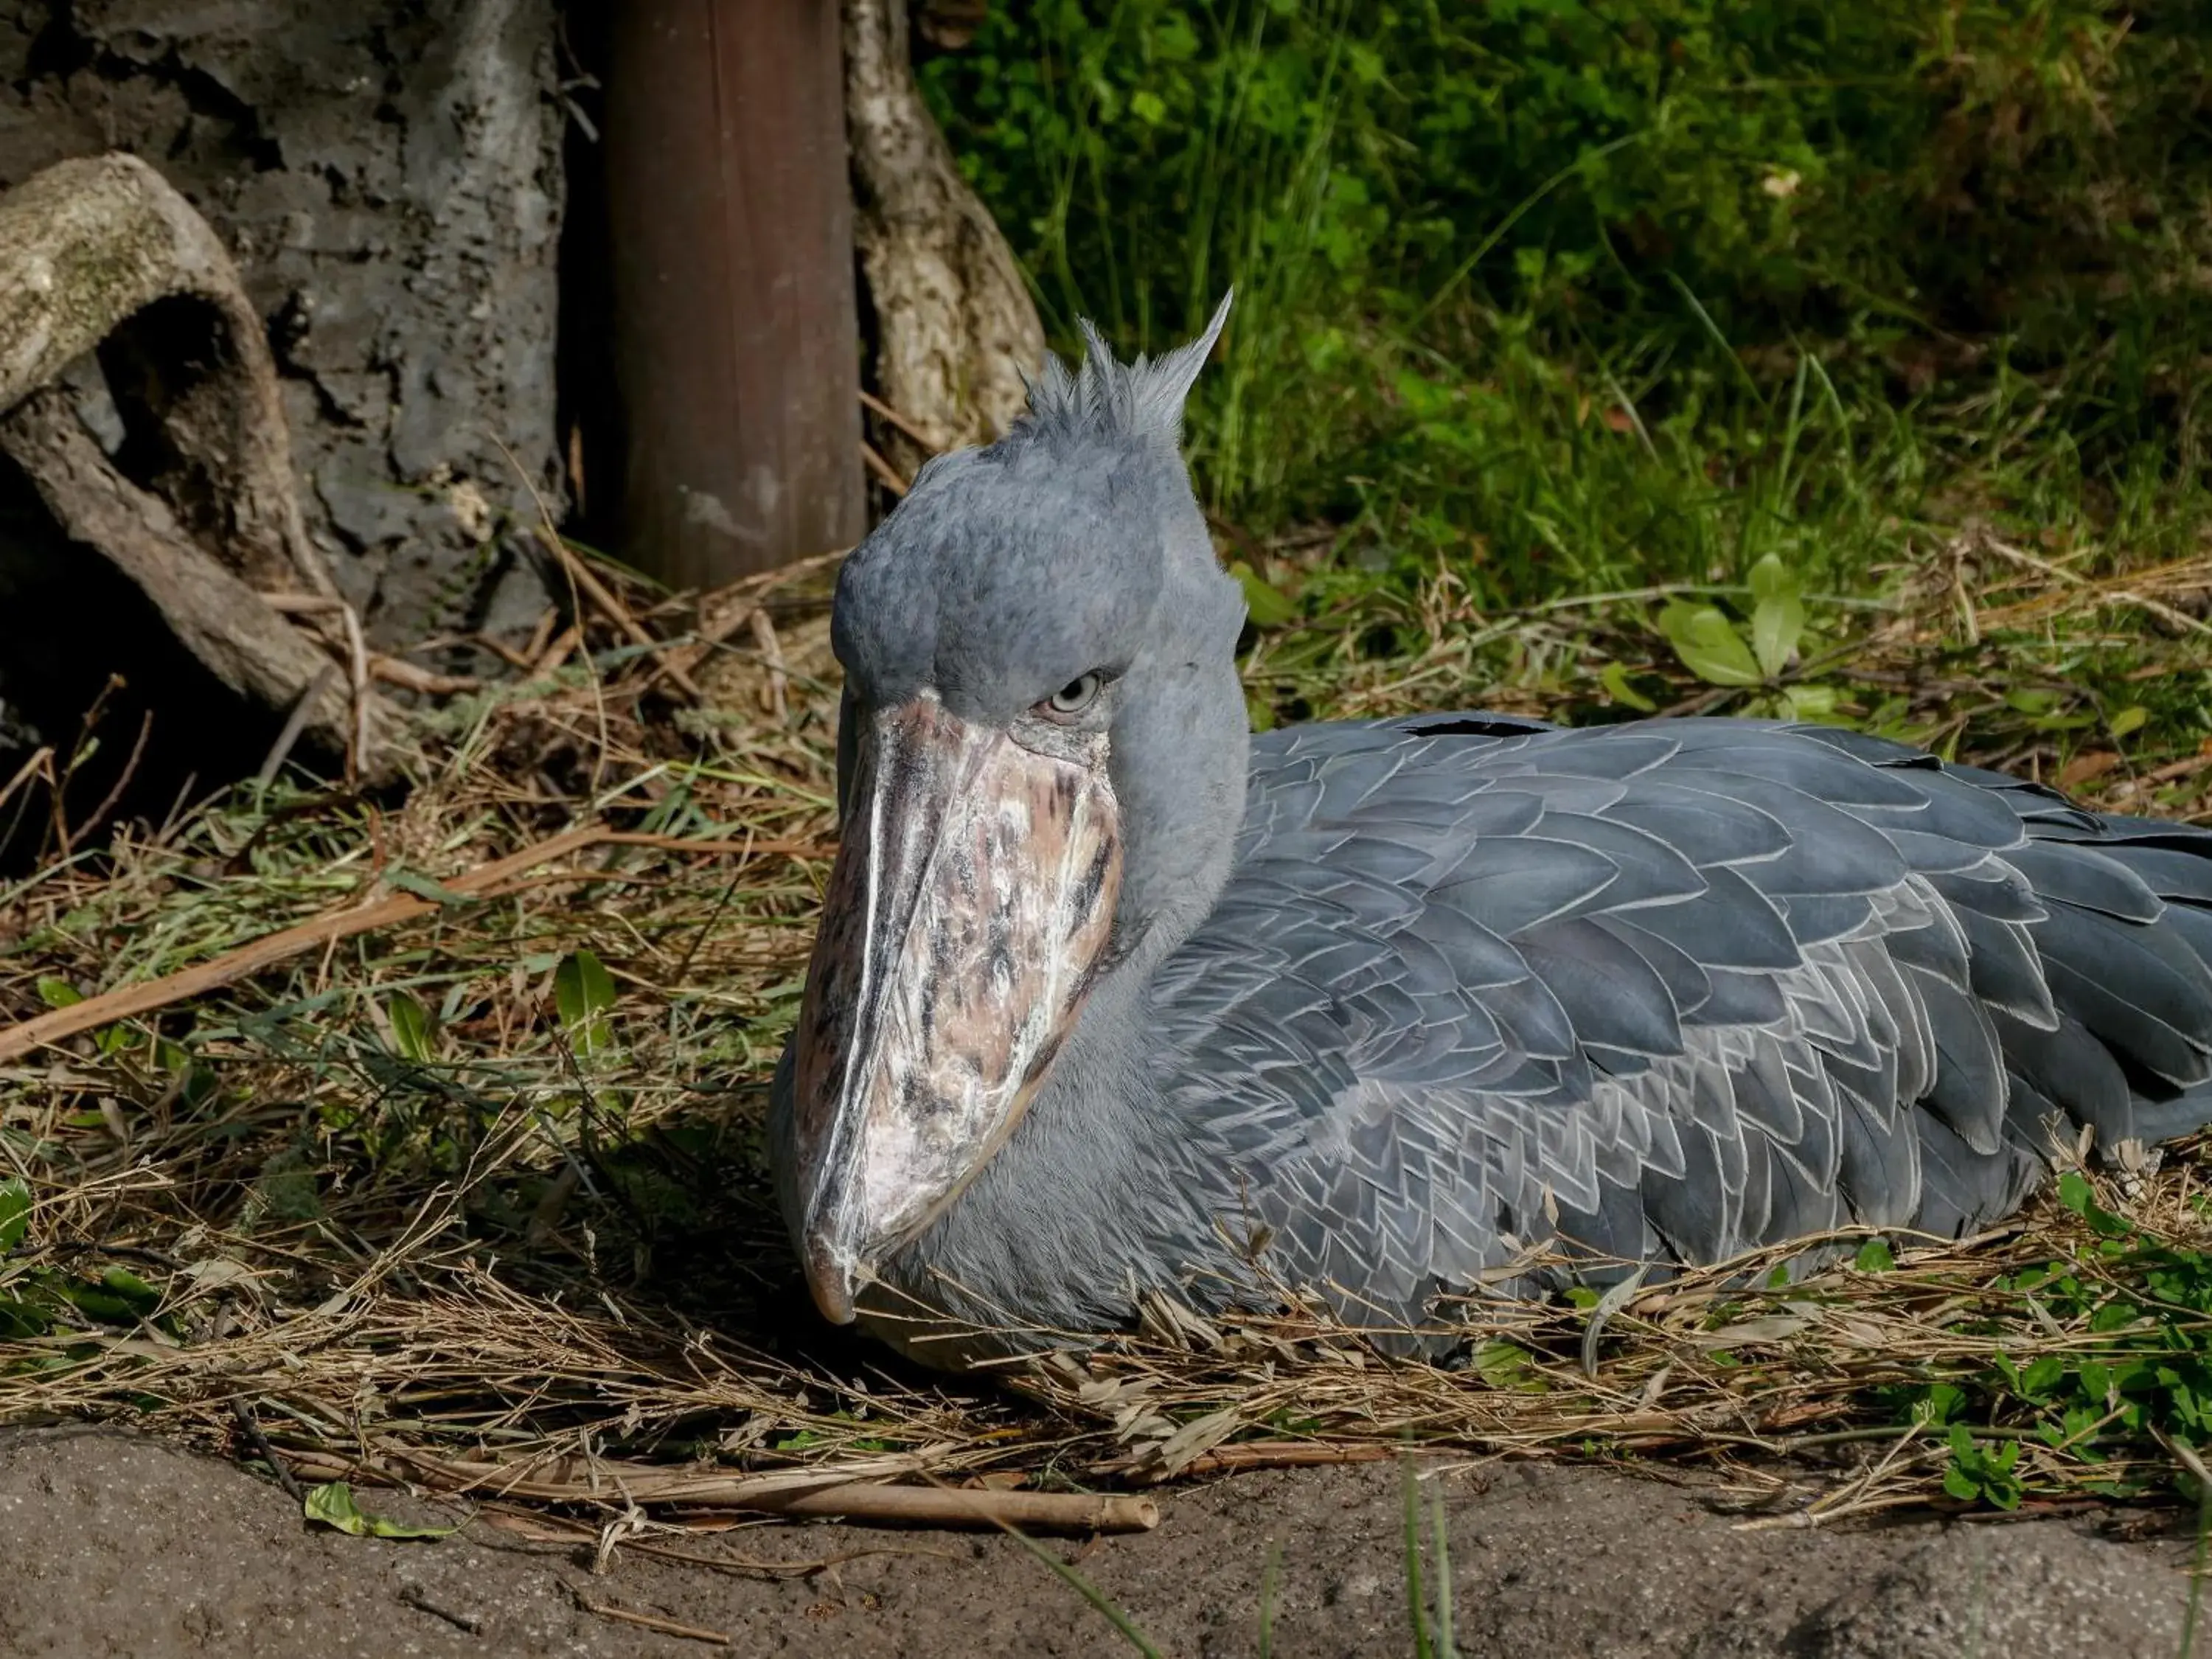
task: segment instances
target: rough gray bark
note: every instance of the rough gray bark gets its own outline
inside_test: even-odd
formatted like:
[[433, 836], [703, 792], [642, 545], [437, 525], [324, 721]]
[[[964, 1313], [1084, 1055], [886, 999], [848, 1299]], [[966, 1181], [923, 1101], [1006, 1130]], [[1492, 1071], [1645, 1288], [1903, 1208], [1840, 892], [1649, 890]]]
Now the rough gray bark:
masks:
[[[152, 605], [179, 643], [229, 691], [278, 712], [308, 696], [304, 733], [310, 749], [343, 757], [367, 731], [325, 655], [280, 617], [256, 589], [333, 595], [332, 581], [301, 526], [279, 393], [259, 319], [241, 292], [234, 267], [207, 224], [143, 161], [121, 155], [63, 162], [0, 197], [0, 448], [21, 471], [82, 556], [103, 556]], [[156, 455], [161, 495], [140, 488], [118, 471], [78, 416], [74, 395], [56, 382], [132, 319], [144, 383], [128, 400], [142, 417], [142, 443]], [[14, 617], [11, 628], [58, 627], [64, 619]]]
[[843, 0], [846, 53], [847, 113], [855, 194], [855, 234], [875, 326], [877, 382], [881, 397], [943, 448], [999, 436], [1026, 402], [1022, 374], [1036, 374], [1046, 351], [1042, 328], [1012, 253], [992, 217], [957, 170], [951, 148], [921, 98], [910, 63], [907, 0]]
[[206, 218], [243, 269], [245, 290], [274, 348], [307, 530], [375, 641], [396, 641], [450, 628], [529, 626], [547, 600], [528, 549], [540, 495], [559, 510], [563, 488], [555, 432], [556, 261], [563, 193], [554, 0], [0, 0], [0, 190], [60, 160], [123, 149], [149, 159]]

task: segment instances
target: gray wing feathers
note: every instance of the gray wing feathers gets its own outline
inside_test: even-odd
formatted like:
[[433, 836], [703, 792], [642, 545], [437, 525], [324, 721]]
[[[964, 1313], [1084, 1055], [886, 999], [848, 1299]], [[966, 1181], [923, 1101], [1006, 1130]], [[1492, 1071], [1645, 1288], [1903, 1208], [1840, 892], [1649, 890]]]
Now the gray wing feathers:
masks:
[[1349, 1309], [1418, 1320], [1430, 1299], [1555, 1235], [1608, 1256], [1710, 1261], [1852, 1221], [1958, 1233], [2015, 1208], [2041, 1175], [2051, 1137], [2089, 1124], [2100, 1141], [2187, 1132], [2212, 1119], [2212, 833], [2094, 816], [2047, 790], [1851, 732], [1704, 720], [1569, 732], [1496, 716], [1309, 727], [1256, 739], [1252, 803], [1230, 893], [1159, 978], [1164, 1052], [1200, 1156], [1231, 1167], [1234, 1187], [1277, 1237], [1278, 1270], [1326, 1290]]

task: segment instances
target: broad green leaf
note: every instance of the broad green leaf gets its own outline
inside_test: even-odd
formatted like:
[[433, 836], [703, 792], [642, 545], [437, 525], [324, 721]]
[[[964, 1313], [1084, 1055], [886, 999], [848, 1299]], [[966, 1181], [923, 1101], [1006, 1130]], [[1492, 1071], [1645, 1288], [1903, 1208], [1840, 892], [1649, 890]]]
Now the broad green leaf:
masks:
[[2032, 1362], [2021, 1375], [2021, 1390], [2032, 1398], [2047, 1395], [2066, 1377], [2067, 1362], [2058, 1355], [2045, 1355]]
[[[2132, 1231], [2127, 1220], [2105, 1209], [2096, 1200], [2093, 1186], [2079, 1170], [2068, 1170], [2061, 1176], [2057, 1192], [2062, 1206], [2089, 1224], [2095, 1231], [2106, 1238], [2121, 1237]], [[2128, 1317], [2134, 1316], [2128, 1310], [2118, 1304], [2108, 1304], [2106, 1311], [2115, 1308]]]
[[27, 1232], [33, 1200], [27, 1182], [19, 1176], [0, 1182], [0, 1251], [10, 1250], [21, 1243]]
[[603, 964], [589, 949], [580, 947], [562, 960], [555, 975], [555, 994], [559, 1015], [576, 1048], [587, 1054], [608, 1044], [612, 1035], [605, 1015], [616, 1001], [615, 984]]
[[2063, 1206], [2078, 1216], [2085, 1216], [2094, 1206], [2094, 1190], [2087, 1179], [2080, 1171], [2069, 1170], [2061, 1175], [2057, 1186], [2057, 1195]]
[[1768, 554], [1753, 566], [1749, 579], [1756, 600], [1752, 619], [1753, 649], [1758, 664], [1767, 678], [1779, 675], [1796, 651], [1804, 630], [1805, 613], [1799, 581], [1775, 554]]
[[387, 1001], [386, 1011], [397, 1049], [405, 1059], [426, 1062], [434, 1057], [434, 1040], [429, 1016], [416, 999], [404, 992], [394, 993]]
[[1790, 717], [1796, 721], [1821, 722], [1835, 720], [1839, 699], [1836, 688], [1824, 683], [1786, 687], [1781, 695]]
[[1891, 1247], [1886, 1240], [1874, 1237], [1863, 1243], [1856, 1255], [1853, 1266], [1862, 1273], [1877, 1273], [1891, 1271], [1895, 1266], [1895, 1259]]
[[1802, 588], [1795, 574], [1776, 553], [1769, 552], [1753, 564], [1747, 574], [1747, 582], [1756, 602], [1786, 597], [1798, 597]]
[[84, 1000], [83, 995], [67, 981], [54, 976], [41, 976], [36, 981], [36, 990], [42, 1001], [51, 1009], [58, 1009], [71, 1006]]
[[474, 902], [469, 895], [457, 892], [426, 875], [400, 868], [388, 871], [385, 878], [392, 886], [444, 906], [458, 906], [469, 904]]
[[102, 1281], [106, 1289], [130, 1304], [143, 1314], [152, 1311], [161, 1302], [161, 1295], [136, 1274], [120, 1267], [111, 1266], [103, 1272]]
[[1504, 1391], [1535, 1393], [1547, 1392], [1550, 1386], [1539, 1370], [1528, 1351], [1509, 1340], [1495, 1340], [1480, 1344], [1471, 1357], [1471, 1364], [1490, 1387]]
[[1601, 672], [1600, 678], [1601, 684], [1614, 702], [1645, 713], [1656, 712], [1657, 704], [1630, 685], [1624, 665], [1616, 661], [1607, 663]]
[[325, 1524], [354, 1536], [402, 1540], [435, 1540], [448, 1536], [459, 1529], [455, 1526], [415, 1526], [367, 1513], [359, 1508], [347, 1482], [338, 1481], [313, 1486], [304, 1495], [303, 1513], [308, 1522]]
[[1230, 574], [1237, 580], [1243, 592], [1251, 623], [1262, 629], [1280, 627], [1297, 616], [1296, 604], [1256, 574], [1246, 562], [1239, 561], [1231, 564]]
[[1686, 669], [1709, 684], [1731, 688], [1759, 685], [1764, 679], [1756, 659], [1732, 624], [1717, 607], [1677, 600], [1669, 604], [1658, 617], [1658, 626]]
[[1936, 1383], [1929, 1386], [1922, 1398], [1914, 1403], [1911, 1414], [1912, 1420], [1925, 1424], [1938, 1425], [1947, 1422], [1966, 1402], [1966, 1396], [1960, 1389], [1951, 1383]]
[[2132, 705], [2117, 712], [2108, 724], [2108, 732], [2115, 738], [2126, 737], [2141, 729], [2149, 720], [2149, 710], [2142, 705]]

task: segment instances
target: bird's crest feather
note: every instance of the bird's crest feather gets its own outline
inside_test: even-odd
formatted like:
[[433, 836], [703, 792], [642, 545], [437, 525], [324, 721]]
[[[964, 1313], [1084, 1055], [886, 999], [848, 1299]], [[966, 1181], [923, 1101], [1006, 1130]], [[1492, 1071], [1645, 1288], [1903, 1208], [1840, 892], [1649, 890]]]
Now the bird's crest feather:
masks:
[[1233, 289], [1223, 297], [1204, 331], [1195, 339], [1153, 360], [1140, 355], [1127, 364], [1117, 362], [1109, 343], [1089, 319], [1079, 324], [1087, 348], [1080, 367], [1072, 371], [1058, 356], [1048, 357], [1040, 379], [1030, 387], [1029, 411], [1016, 422], [1016, 432], [1063, 437], [1132, 438], [1158, 441], [1171, 447], [1180, 445], [1184, 404], [1225, 325], [1234, 298]]

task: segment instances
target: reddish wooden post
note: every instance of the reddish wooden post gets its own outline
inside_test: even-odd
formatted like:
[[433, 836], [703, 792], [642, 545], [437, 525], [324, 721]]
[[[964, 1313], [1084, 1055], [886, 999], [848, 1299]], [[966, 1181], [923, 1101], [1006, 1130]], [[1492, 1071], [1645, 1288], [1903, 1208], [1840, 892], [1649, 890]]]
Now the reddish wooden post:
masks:
[[677, 586], [708, 586], [853, 543], [864, 529], [852, 216], [844, 123], [840, 10], [836, 0], [620, 0], [614, 10], [606, 109], [616, 368], [628, 435], [624, 543], [630, 561]]

